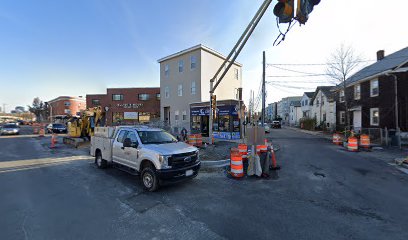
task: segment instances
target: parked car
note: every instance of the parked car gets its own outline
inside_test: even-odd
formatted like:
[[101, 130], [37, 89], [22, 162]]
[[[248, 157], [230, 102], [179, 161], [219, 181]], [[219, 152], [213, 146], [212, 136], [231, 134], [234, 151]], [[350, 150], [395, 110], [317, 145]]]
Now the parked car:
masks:
[[95, 157], [95, 163], [98, 168], [106, 168], [109, 164], [127, 172], [140, 175], [141, 181], [145, 190], [150, 191], [156, 191], [163, 182], [176, 182], [191, 179], [197, 176], [201, 165], [198, 149], [183, 142], [177, 141], [177, 139], [169, 133], [161, 129], [142, 126], [136, 126], [130, 127], [124, 126], [114, 127], [96, 127], [94, 135], [91, 138], [90, 154]]
[[20, 125], [28, 125], [26, 121], [22, 120], [18, 120], [17, 123]]
[[[264, 124], [265, 132], [266, 133], [270, 133], [270, 128], [267, 123]], [[261, 122], [260, 124], [259, 122], [259, 126], [262, 126]]]
[[1, 127], [0, 134], [1, 135], [18, 135], [20, 132], [20, 127], [16, 124], [12, 123], [14, 124], [7, 123], [9, 124], [5, 124]]
[[63, 124], [56, 123], [52, 123], [47, 126], [47, 132], [50, 133], [67, 133], [67, 127]]
[[272, 127], [275, 128], [281, 128], [281, 124], [280, 121], [273, 121], [272, 123]]

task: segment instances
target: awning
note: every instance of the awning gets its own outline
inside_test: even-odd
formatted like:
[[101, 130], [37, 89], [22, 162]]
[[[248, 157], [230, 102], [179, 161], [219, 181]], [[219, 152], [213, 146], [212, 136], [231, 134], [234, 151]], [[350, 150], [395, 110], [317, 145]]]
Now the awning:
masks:
[[361, 111], [362, 110], [362, 106], [356, 106], [349, 108], [349, 111]]

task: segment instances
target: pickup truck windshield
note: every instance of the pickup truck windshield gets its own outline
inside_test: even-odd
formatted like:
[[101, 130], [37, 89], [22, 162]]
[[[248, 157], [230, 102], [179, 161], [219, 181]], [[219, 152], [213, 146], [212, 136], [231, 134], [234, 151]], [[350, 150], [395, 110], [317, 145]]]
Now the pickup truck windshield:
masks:
[[139, 136], [143, 144], [163, 144], [168, 143], [177, 142], [177, 139], [175, 137], [168, 133], [164, 131], [138, 131]]

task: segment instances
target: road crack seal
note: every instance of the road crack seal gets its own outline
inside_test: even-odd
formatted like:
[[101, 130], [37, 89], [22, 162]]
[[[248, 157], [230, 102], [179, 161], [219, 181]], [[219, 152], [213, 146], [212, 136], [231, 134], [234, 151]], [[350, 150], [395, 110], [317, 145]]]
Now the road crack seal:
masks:
[[314, 175], [320, 177], [324, 178], [327, 176], [323, 173], [319, 172], [314, 172]]
[[23, 239], [28, 239], [28, 235], [26, 229], [25, 228], [25, 224], [27, 217], [27, 216], [26, 214], [22, 223], [22, 226], [21, 227], [24, 234], [24, 236], [25, 238]]

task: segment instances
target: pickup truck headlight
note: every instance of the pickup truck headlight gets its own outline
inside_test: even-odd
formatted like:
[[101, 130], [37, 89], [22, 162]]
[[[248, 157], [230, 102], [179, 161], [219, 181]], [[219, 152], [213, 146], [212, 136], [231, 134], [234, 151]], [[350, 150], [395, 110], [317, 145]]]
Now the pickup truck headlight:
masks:
[[160, 162], [162, 167], [165, 168], [171, 168], [168, 163], [168, 158], [171, 156], [164, 155], [160, 155], [159, 158], [159, 162]]
[[199, 161], [200, 160], [199, 151], [199, 150], [196, 151], [197, 159], [196, 161]]

